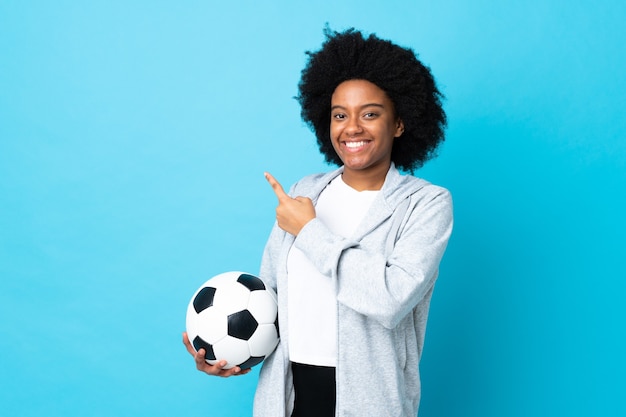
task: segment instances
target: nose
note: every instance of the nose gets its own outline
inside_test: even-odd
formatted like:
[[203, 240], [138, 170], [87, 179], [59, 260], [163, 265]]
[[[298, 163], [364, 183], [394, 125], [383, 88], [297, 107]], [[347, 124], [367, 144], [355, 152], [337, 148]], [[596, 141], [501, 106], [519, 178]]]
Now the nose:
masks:
[[358, 117], [351, 117], [347, 120], [347, 124], [345, 129], [347, 134], [351, 135], [351, 136], [362, 132], [362, 128]]

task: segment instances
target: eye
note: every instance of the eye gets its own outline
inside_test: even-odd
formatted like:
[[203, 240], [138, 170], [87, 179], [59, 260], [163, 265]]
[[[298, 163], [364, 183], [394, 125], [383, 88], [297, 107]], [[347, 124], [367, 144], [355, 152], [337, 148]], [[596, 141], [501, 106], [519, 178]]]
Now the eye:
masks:
[[377, 113], [373, 112], [368, 112], [363, 115], [364, 118], [369, 119], [375, 118], [379, 115]]
[[336, 120], [341, 120], [345, 119], [346, 116], [344, 114], [340, 113], [337, 113], [332, 115], [332, 118]]

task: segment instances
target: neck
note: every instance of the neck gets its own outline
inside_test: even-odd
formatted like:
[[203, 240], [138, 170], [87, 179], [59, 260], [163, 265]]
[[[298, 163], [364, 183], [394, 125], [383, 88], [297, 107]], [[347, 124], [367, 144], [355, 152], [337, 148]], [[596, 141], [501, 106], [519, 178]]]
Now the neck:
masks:
[[366, 171], [358, 170], [352, 170], [345, 167], [342, 176], [343, 182], [358, 191], [364, 191], [368, 190], [375, 191], [381, 189], [385, 181], [387, 173], [391, 165], [381, 167], [384, 169], [371, 170], [373, 171], [365, 170]]

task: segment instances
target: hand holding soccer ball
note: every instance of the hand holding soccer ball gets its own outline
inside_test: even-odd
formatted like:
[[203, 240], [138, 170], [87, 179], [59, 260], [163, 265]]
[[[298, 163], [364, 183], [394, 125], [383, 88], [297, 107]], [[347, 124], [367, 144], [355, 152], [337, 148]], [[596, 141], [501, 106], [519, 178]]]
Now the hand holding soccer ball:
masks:
[[278, 344], [277, 299], [275, 292], [259, 278], [242, 272], [227, 272], [218, 275], [205, 282], [195, 293], [188, 305], [186, 322], [187, 332], [183, 334], [183, 341], [189, 353], [193, 355], [198, 369], [212, 375], [229, 376], [247, 373], [249, 369], [263, 361], [267, 355], [271, 354]]
[[183, 332], [183, 341], [188, 351], [194, 358], [196, 363], [196, 367], [198, 370], [214, 376], [227, 377], [240, 375], [244, 375], [250, 372], [251, 368], [243, 369], [237, 366], [229, 369], [223, 369], [227, 365], [227, 361], [223, 360], [220, 361], [214, 365], [212, 365], [206, 362], [205, 357], [206, 353], [204, 349], [196, 351], [189, 340], [187, 332]]

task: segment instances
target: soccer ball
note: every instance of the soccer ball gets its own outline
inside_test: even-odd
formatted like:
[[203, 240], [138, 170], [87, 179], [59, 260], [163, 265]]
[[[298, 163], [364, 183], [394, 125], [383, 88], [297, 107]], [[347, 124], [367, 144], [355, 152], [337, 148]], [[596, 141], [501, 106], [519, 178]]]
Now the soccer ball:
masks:
[[217, 275], [207, 281], [195, 292], [188, 305], [186, 319], [186, 327], [189, 338], [196, 352], [202, 348], [206, 350], [205, 361], [212, 365], [221, 360], [227, 360], [226, 370], [238, 365], [242, 369], [247, 369], [260, 363], [276, 348], [279, 338], [277, 316], [277, 294], [259, 278], [247, 273], [232, 271]]

